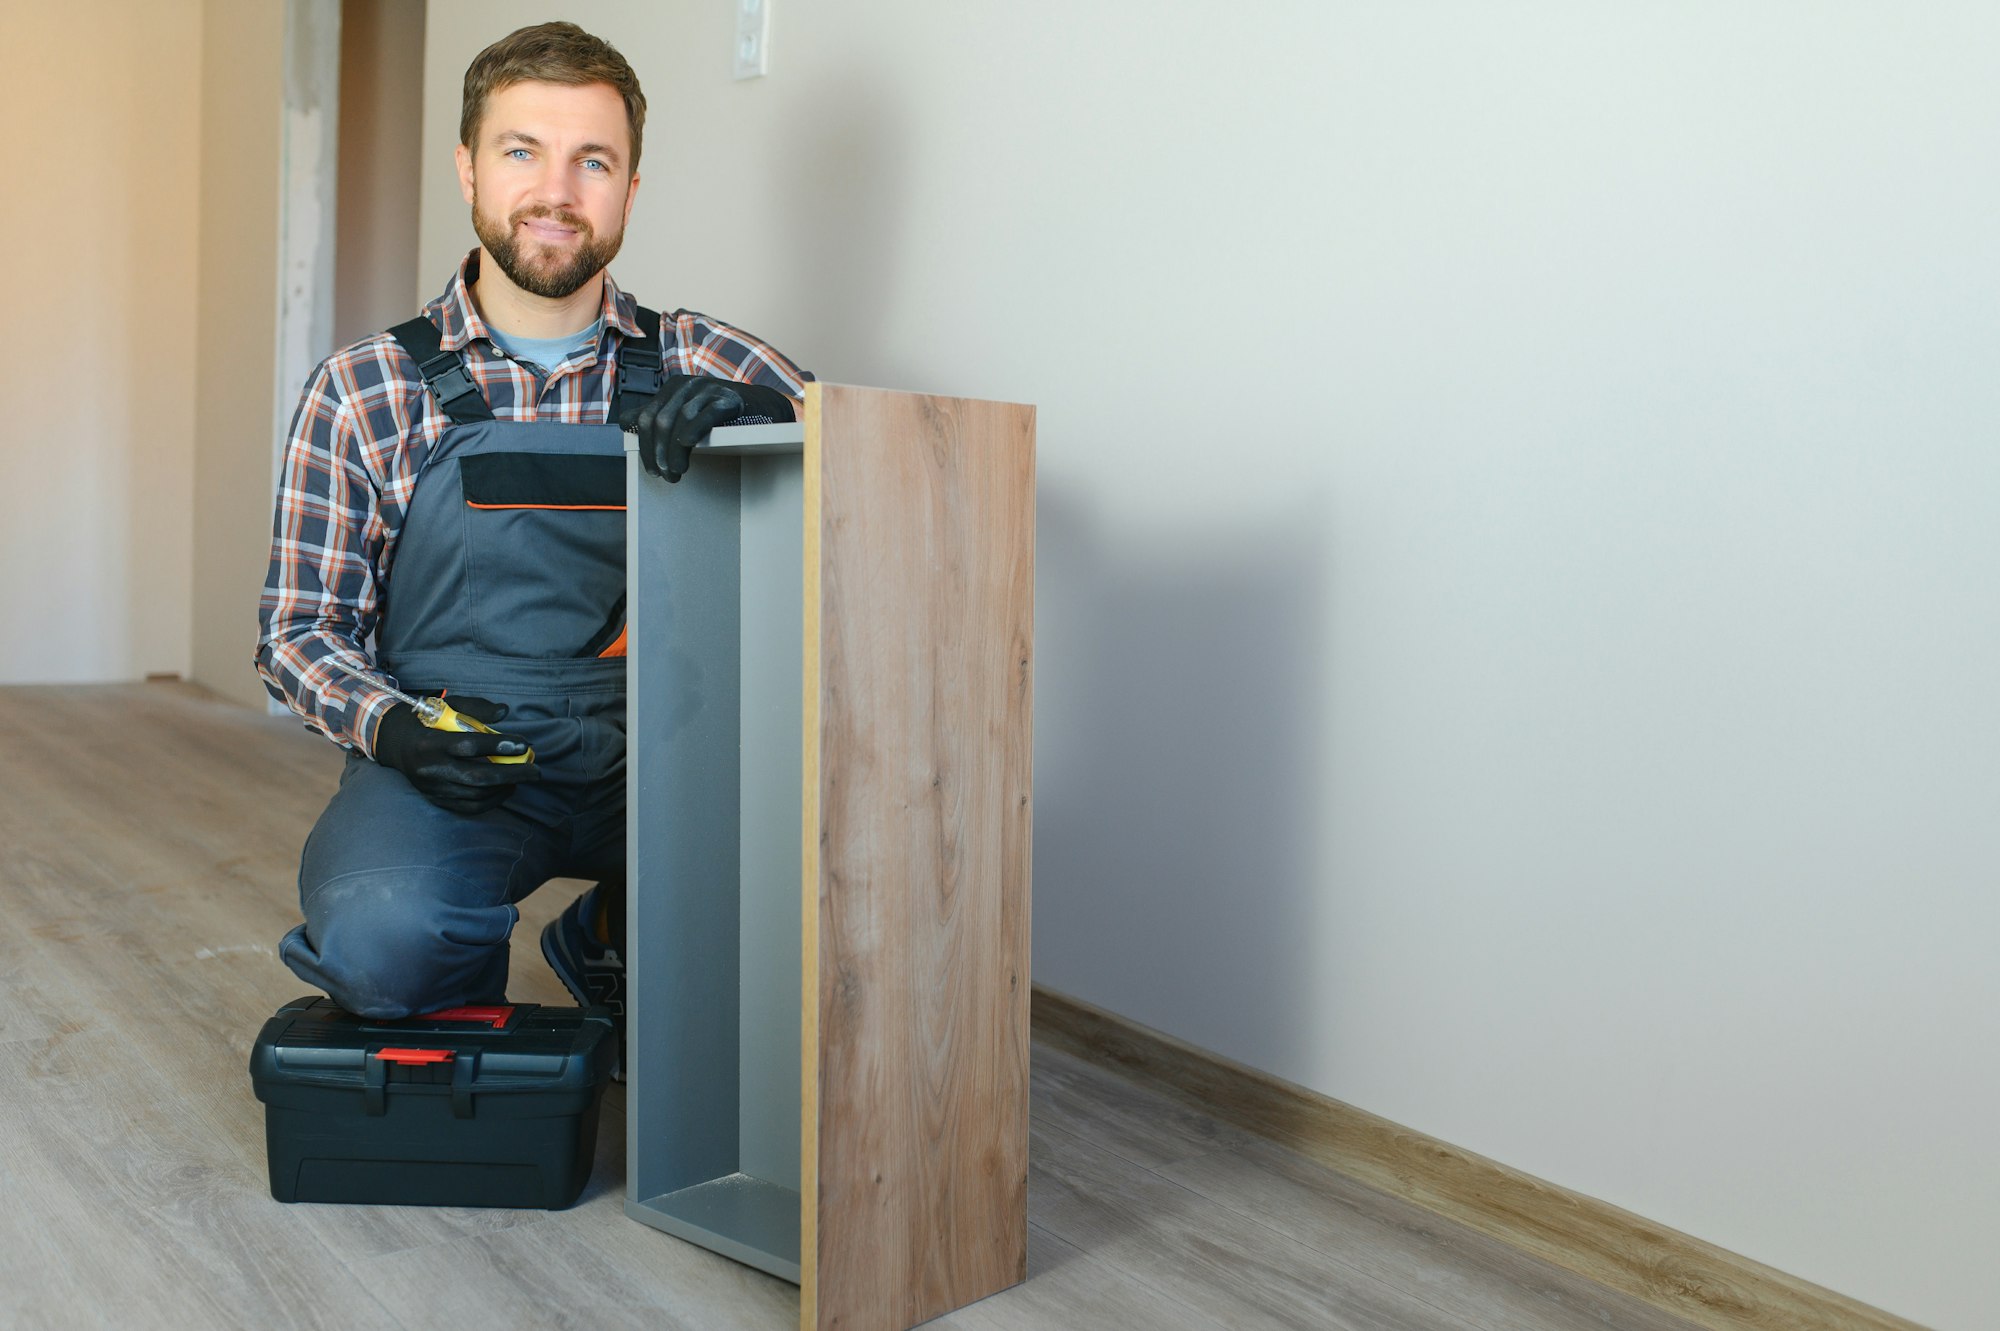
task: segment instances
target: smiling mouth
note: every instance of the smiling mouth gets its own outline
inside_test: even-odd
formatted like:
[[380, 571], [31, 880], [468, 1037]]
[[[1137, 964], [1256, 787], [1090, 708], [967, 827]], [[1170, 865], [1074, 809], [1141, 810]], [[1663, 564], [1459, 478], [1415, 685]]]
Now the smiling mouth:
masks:
[[566, 239], [577, 234], [579, 229], [540, 219], [524, 219], [520, 224], [538, 238], [553, 240]]

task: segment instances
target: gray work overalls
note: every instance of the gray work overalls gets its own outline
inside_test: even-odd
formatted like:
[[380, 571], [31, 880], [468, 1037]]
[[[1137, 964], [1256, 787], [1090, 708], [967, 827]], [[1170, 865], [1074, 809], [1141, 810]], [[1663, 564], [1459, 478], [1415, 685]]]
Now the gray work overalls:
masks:
[[[421, 317], [392, 331], [416, 359], [432, 397], [452, 420], [424, 459], [405, 515], [377, 635], [378, 662], [404, 692], [471, 695], [510, 705], [498, 728], [531, 743], [543, 780], [521, 784], [500, 807], [470, 818], [433, 806], [398, 772], [351, 753], [338, 790], [307, 841], [299, 878], [304, 922], [284, 937], [279, 955], [293, 971], [354, 1013], [383, 1018], [501, 999], [506, 987], [509, 936], [520, 915], [515, 903], [553, 876], [622, 881], [624, 868], [625, 646], [625, 458], [618, 426], [496, 420], [455, 353], [441, 351], [436, 327]], [[641, 308], [638, 319], [647, 336], [619, 347], [613, 423], [622, 404], [657, 392], [661, 364], [658, 314]]]

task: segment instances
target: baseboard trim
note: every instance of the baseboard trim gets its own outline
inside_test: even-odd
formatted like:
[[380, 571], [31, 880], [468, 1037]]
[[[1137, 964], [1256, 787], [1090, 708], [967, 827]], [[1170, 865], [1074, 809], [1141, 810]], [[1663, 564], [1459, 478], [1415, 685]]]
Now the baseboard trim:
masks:
[[1572, 1192], [1191, 1045], [1037, 984], [1032, 993], [1032, 1031], [1036, 1040], [1115, 1071], [1221, 1120], [1279, 1143], [1335, 1170], [1713, 1331], [1926, 1331], [1921, 1326], [1584, 1195]]

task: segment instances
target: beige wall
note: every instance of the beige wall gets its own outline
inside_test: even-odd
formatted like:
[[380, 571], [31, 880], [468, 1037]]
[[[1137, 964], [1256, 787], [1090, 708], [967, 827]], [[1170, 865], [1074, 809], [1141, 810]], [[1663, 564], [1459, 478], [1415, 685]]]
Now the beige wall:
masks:
[[[424, 5], [393, 0], [358, 0], [295, 13], [293, 151], [305, 155], [308, 176], [295, 181], [294, 209], [306, 215], [297, 235], [301, 300], [331, 300], [331, 309], [291, 304], [289, 324], [278, 298], [281, 172], [286, 148], [286, 6], [250, 0], [209, 0], [204, 56], [214, 74], [203, 81], [203, 161], [231, 165], [203, 173], [201, 192], [200, 330], [195, 475], [193, 678], [224, 696], [262, 707], [267, 697], [252, 667], [257, 602], [269, 555], [274, 439], [296, 400], [299, 383], [278, 383], [281, 341], [300, 367], [413, 311], [417, 209], [415, 171]], [[337, 198], [331, 211], [313, 187], [313, 156], [328, 139], [318, 100], [334, 51], [313, 49], [314, 35], [339, 25], [338, 112]], [[329, 242], [315, 223], [323, 211], [333, 226], [332, 284], [321, 286], [313, 254]]]
[[0, 325], [0, 683], [104, 681], [189, 670], [190, 638], [196, 230], [201, 3], [189, 0], [133, 5], [115, 0], [76, 0], [72, 3], [0, 5], [0, 50], [8, 54], [0, 91], [0, 156], [10, 188], [6, 291]]
[[9, 180], [48, 180], [52, 151], [64, 162], [59, 185], [28, 209], [45, 227], [15, 247], [0, 348], [0, 683], [119, 681], [159, 672], [187, 675], [241, 701], [263, 705], [249, 662], [269, 528], [279, 106], [284, 6], [249, 0], [188, 0], [139, 6], [89, 0], [62, 6], [8, 5], [0, 16], [0, 48], [17, 56], [0, 86], [0, 121], [22, 128], [5, 136]]
[[203, 0], [201, 147], [198, 378], [195, 418], [192, 678], [226, 697], [261, 707], [265, 696], [252, 666], [257, 602], [268, 554], [271, 516], [280, 145], [283, 93], [284, 6], [257, 0]]
[[637, 63], [654, 108], [633, 233], [615, 271], [642, 298], [739, 320], [829, 377], [1040, 404], [1035, 978], [1354, 1104], [1944, 1329], [1992, 1324], [2000, 1187], [1990, 1108], [2000, 1100], [1998, 737], [2000, 286], [2000, 9], [1991, 5], [1462, 3], [1062, 4], [996, 0], [775, 0], [770, 77], [730, 81], [731, 5], [647, 0], [561, 5], [433, 0], [428, 40], [423, 281], [434, 289], [471, 238], [449, 169], [459, 75], [481, 43], [555, 12], [604, 33]]
[[342, 3], [334, 346], [345, 346], [412, 316], [419, 310], [417, 257], [425, 6], [422, 0], [346, 0]]

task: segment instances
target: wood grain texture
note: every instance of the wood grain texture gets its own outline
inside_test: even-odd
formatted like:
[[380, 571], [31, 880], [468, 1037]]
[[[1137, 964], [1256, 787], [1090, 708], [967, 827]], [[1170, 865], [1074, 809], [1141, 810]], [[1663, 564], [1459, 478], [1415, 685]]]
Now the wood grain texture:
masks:
[[[298, 762], [299, 746], [238, 747], [244, 738], [272, 734], [254, 715], [165, 685], [146, 690], [0, 690], [0, 742], [10, 778], [0, 799], [0, 931], [33, 941], [33, 952], [16, 974], [64, 1016], [46, 1036], [0, 1045], [0, 1190], [10, 1199], [0, 1224], [0, 1324], [34, 1326], [243, 1326], [249, 1306], [270, 1326], [396, 1327], [396, 1317], [325, 1255], [304, 1214], [271, 1203], [265, 1185], [261, 1109], [248, 1094], [248, 1048], [263, 1015], [303, 988], [286, 972], [263, 969], [286, 910], [283, 897], [249, 890], [267, 869], [283, 891], [295, 880], [296, 845], [287, 857], [270, 831], [331, 792], [333, 765]], [[178, 704], [148, 708], [149, 694]]]
[[1214, 1331], [1213, 1325], [1183, 1304], [1053, 1234], [1039, 1224], [1030, 1223], [1027, 1281], [926, 1324], [926, 1331], [1014, 1331], [1018, 1328], [1060, 1328], [1072, 1331]]
[[1061, 1050], [1042, 1045], [1035, 1050], [1030, 1114], [1037, 1121], [1057, 1125], [1078, 1137], [1106, 1147], [1144, 1167], [1163, 1173], [1172, 1164], [1254, 1145], [1263, 1139]]
[[1358, 1271], [1392, 1287], [1410, 1291], [1431, 1305], [1489, 1331], [1691, 1331], [1693, 1323], [1524, 1253], [1508, 1245], [1345, 1177], [1296, 1153], [1263, 1141], [1161, 1166], [1157, 1172], [1242, 1216], [1252, 1217], [1317, 1252], [1341, 1257]]
[[810, 1295], [801, 1308], [805, 1327], [897, 1331], [1026, 1279], [1027, 1266], [1034, 418], [1033, 408], [821, 384], [809, 409], [807, 469], [817, 477], [808, 528], [816, 527], [819, 618], [807, 655], [817, 649], [816, 760], [806, 771], [818, 810], [806, 937], [816, 957], [816, 1129]]
[[1713, 1331], [1924, 1331], [1911, 1322], [1583, 1195], [1577, 1194], [1156, 1032], [1068, 996], [1037, 987], [1033, 1000], [1035, 1036], [1040, 1042], [1098, 1064], [1305, 1156], [1331, 1169], [1667, 1313]]
[[[1037, 1044], [1033, 1122], [1038, 1130], [1072, 1136], [1147, 1169], [1160, 1182], [1173, 1184], [1311, 1251], [1300, 1263], [1343, 1272], [1335, 1282], [1349, 1286], [1363, 1279], [1409, 1295], [1453, 1322], [1490, 1331], [1695, 1331], [1694, 1325], [1327, 1169], [1297, 1154], [1070, 1054]], [[1032, 1213], [1037, 1224], [1051, 1224], [1059, 1202], [1037, 1182]], [[1055, 1167], [1037, 1141], [1036, 1174]], [[1154, 1227], [1151, 1237], [1172, 1249], [1172, 1240]]]
[[1274, 1331], [1492, 1331], [1482, 1320], [1460, 1317], [1425, 1300], [1421, 1288], [1386, 1284], [1366, 1274], [1347, 1253], [1318, 1252], [1253, 1217], [1246, 1216], [1055, 1126], [1038, 1121], [1033, 1126], [1034, 1180], [1038, 1201], [1037, 1224], [1086, 1251], [1090, 1261], [1129, 1276], [1198, 1316], [1198, 1325], [1230, 1329], [1270, 1328]]

